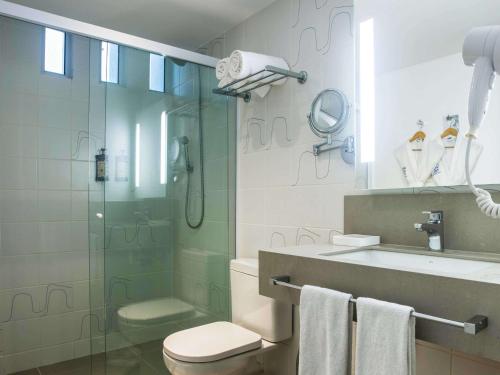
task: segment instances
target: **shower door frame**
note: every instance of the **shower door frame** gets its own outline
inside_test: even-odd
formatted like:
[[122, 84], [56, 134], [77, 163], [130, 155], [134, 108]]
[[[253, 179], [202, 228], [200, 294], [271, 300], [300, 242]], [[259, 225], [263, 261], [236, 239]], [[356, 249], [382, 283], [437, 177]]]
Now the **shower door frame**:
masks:
[[211, 67], [215, 67], [219, 59], [206, 55], [165, 44], [129, 34], [110, 29], [43, 11], [21, 5], [8, 2], [4, 0], [0, 0], [0, 15], [2, 15], [43, 26], [49, 27], [94, 39], [110, 42], [148, 52], [156, 53], [166, 57], [176, 58], [201, 65]]

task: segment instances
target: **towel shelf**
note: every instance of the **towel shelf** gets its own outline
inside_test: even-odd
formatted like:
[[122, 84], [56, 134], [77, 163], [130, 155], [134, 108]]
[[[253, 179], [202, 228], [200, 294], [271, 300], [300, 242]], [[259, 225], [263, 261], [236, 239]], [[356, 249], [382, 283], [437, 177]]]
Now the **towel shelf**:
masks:
[[245, 102], [249, 102], [251, 99], [251, 91], [264, 86], [269, 85], [275, 82], [288, 77], [297, 79], [298, 82], [302, 84], [306, 82], [307, 78], [307, 72], [303, 71], [297, 72], [276, 67], [275, 66], [267, 65], [264, 69], [243, 78], [234, 81], [220, 88], [213, 89], [214, 93], [223, 95], [243, 98]]
[[[413, 312], [412, 315], [417, 318], [445, 324], [463, 329], [466, 334], [475, 335], [481, 331], [487, 328], [488, 324], [488, 317], [481, 315], [477, 315], [473, 317], [465, 322], [461, 322], [442, 318], [417, 312]], [[270, 284], [273, 285], [283, 286], [289, 288], [300, 290], [303, 288], [297, 285], [291, 284], [289, 276], [276, 276], [270, 278]], [[355, 298], [351, 298], [350, 302], [354, 304], [357, 302]]]

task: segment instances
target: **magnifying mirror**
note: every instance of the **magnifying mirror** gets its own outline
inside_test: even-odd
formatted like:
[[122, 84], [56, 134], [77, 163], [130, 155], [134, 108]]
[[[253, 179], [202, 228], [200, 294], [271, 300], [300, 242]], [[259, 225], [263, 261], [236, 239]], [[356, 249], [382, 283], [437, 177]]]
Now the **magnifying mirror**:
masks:
[[340, 132], [344, 127], [349, 115], [349, 104], [346, 96], [341, 91], [333, 89], [328, 89], [319, 93], [314, 100], [311, 106], [311, 112], [308, 116], [310, 128], [317, 136], [324, 138], [328, 138], [329, 135], [334, 135]]
[[313, 133], [319, 137], [326, 138], [325, 142], [313, 146], [313, 151], [314, 155], [318, 155], [322, 152], [340, 148], [342, 157], [345, 162], [350, 164], [354, 164], [354, 139], [351, 135], [343, 140], [333, 139], [336, 135], [340, 134], [345, 127], [349, 116], [349, 112], [350, 108], [348, 100], [344, 93], [335, 89], [326, 89], [318, 94], [312, 103], [311, 107], [311, 111], [308, 115], [309, 124]]

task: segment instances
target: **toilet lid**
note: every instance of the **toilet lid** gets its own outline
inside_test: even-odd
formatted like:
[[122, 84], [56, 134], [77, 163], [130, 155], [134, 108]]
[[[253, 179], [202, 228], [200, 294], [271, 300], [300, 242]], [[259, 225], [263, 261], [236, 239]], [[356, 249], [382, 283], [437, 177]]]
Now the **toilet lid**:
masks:
[[197, 363], [206, 362], [211, 362], [223, 359], [249, 351], [261, 348], [261, 336], [249, 330], [229, 322], [216, 322], [213, 323], [177, 332], [167, 337], [164, 341], [164, 350], [166, 354], [175, 359], [187, 362]]
[[156, 324], [164, 322], [183, 318], [194, 314], [195, 310], [193, 306], [175, 298], [160, 298], [132, 304], [122, 307], [117, 312], [120, 319], [123, 319], [130, 323], [147, 324]]

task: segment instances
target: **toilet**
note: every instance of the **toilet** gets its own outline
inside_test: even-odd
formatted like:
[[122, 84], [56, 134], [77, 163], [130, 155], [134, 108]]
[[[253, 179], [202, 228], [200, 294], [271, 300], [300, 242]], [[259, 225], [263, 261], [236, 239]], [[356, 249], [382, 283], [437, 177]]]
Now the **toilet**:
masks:
[[168, 297], [149, 300], [131, 304], [121, 307], [117, 312], [118, 323], [120, 332], [130, 343], [137, 344], [147, 342], [156, 339], [164, 338], [168, 334], [176, 330], [177, 323], [189, 319], [195, 319], [199, 313], [195, 310], [193, 306], [176, 298]]
[[292, 309], [291, 305], [277, 301], [259, 294], [258, 259], [236, 259], [231, 261], [230, 266], [231, 297], [232, 309], [232, 322], [216, 322], [173, 333], [164, 340], [163, 347], [163, 356], [165, 365], [173, 375], [236, 375], [249, 374], [257, 368], [257, 356], [276, 349], [280, 342], [292, 337]]

